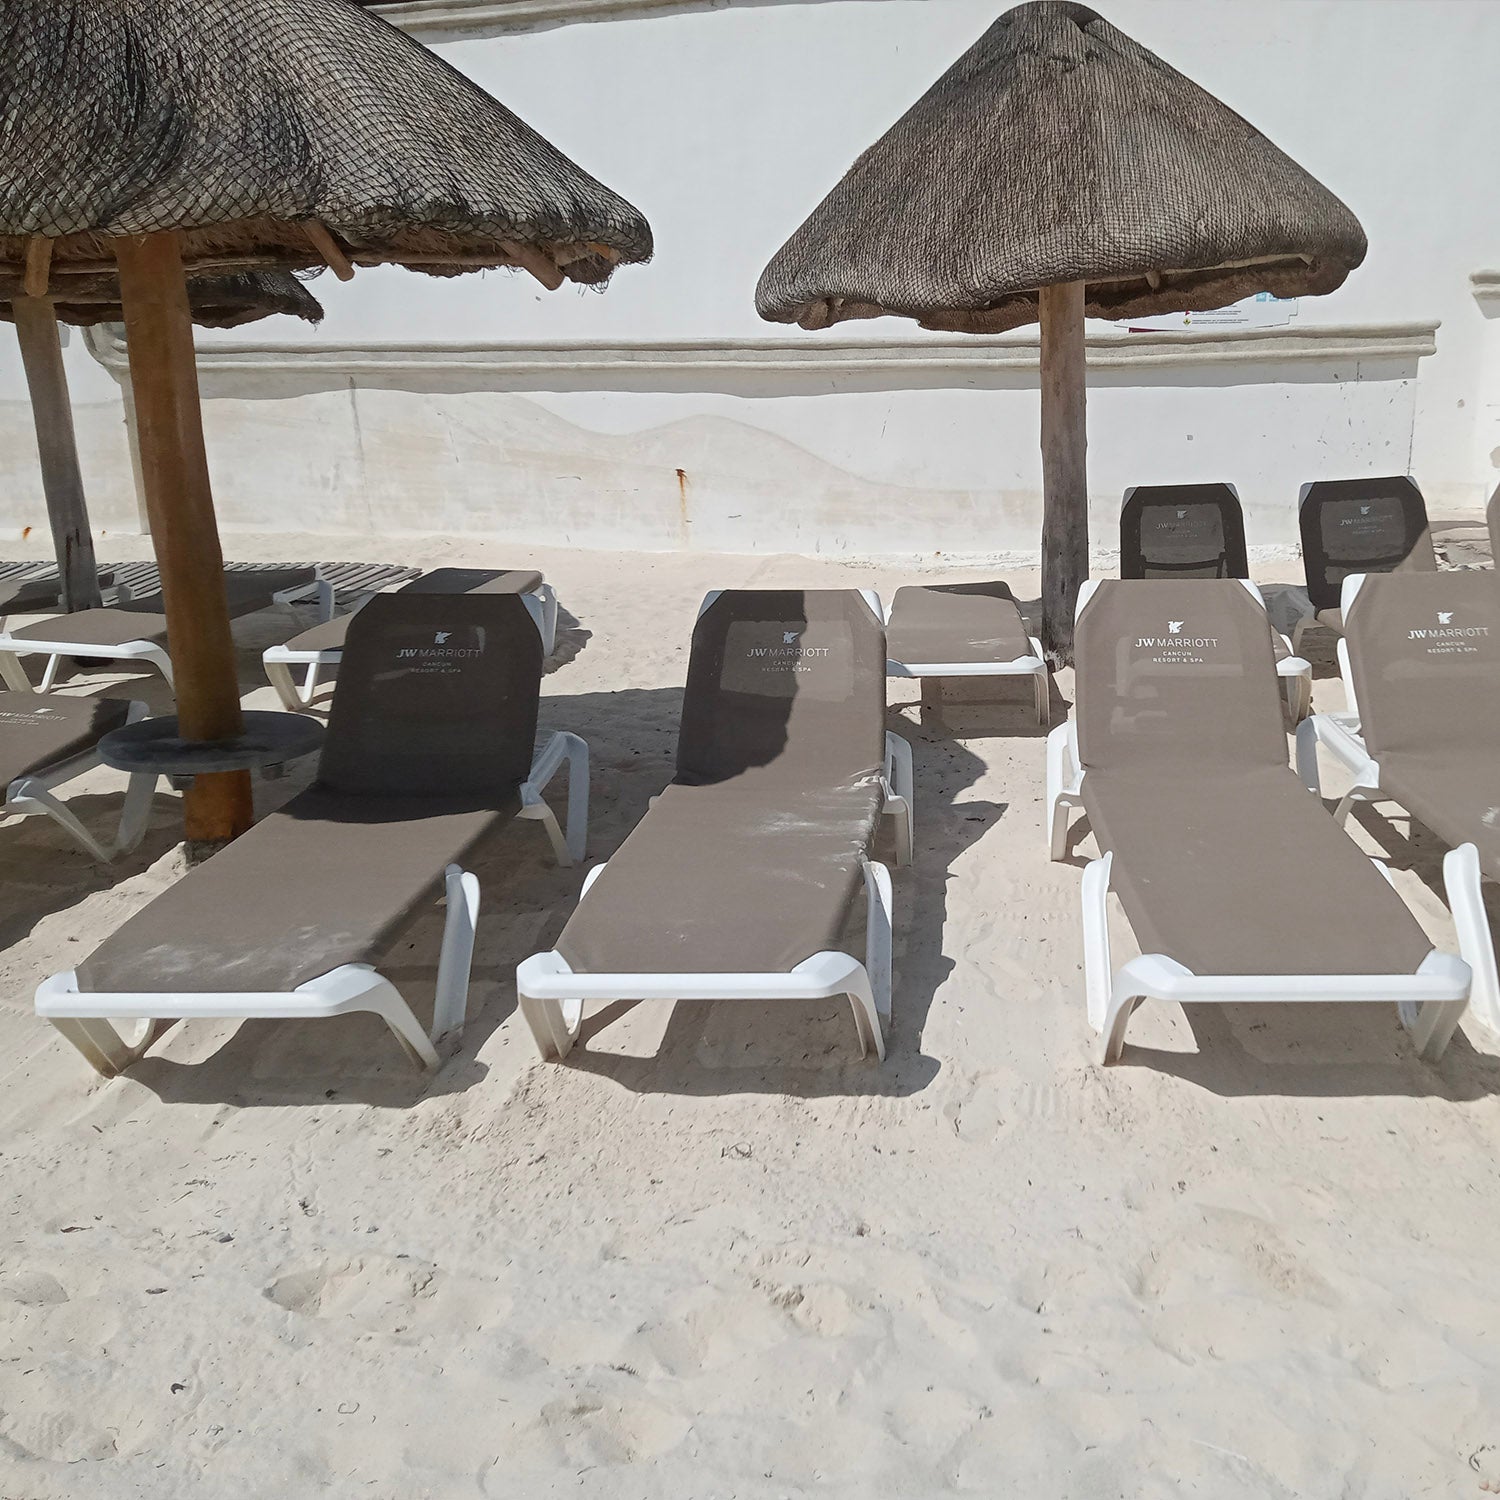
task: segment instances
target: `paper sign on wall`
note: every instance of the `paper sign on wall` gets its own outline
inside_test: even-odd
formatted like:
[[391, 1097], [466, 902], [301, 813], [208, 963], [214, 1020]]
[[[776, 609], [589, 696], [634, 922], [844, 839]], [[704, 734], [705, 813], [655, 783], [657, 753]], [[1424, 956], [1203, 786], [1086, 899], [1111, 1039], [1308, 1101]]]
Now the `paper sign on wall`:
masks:
[[1207, 311], [1185, 312], [1125, 320], [1120, 325], [1130, 331], [1172, 331], [1243, 328], [1265, 328], [1287, 326], [1298, 313], [1298, 299], [1280, 299], [1263, 292], [1226, 307]]

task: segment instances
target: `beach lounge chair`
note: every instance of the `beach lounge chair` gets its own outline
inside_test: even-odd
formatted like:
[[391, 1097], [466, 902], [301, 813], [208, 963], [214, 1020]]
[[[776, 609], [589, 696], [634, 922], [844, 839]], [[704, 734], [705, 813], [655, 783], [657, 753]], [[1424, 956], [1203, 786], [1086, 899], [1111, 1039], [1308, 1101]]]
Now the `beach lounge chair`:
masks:
[[[311, 706], [322, 684], [323, 671], [338, 666], [350, 620], [356, 610], [324, 620], [283, 644], [266, 649], [262, 658], [268, 677], [285, 707], [294, 713]], [[544, 655], [550, 656], [555, 646], [558, 604], [555, 594], [539, 572], [522, 570], [439, 568], [417, 576], [394, 591], [399, 594], [420, 593], [512, 593], [521, 595], [535, 615], [542, 634]], [[294, 675], [293, 668], [303, 669], [300, 683]]]
[[116, 834], [107, 841], [98, 839], [54, 793], [57, 788], [99, 765], [98, 742], [107, 732], [145, 717], [148, 708], [143, 702], [109, 698], [44, 697], [31, 692], [0, 691], [0, 787], [6, 788], [0, 816], [47, 815], [93, 856], [106, 862], [136, 846], [145, 833], [157, 777], [146, 772], [130, 775]]
[[[38, 653], [49, 659], [35, 691], [46, 692], [53, 686], [61, 661], [69, 659], [142, 662], [156, 667], [171, 685], [172, 669], [168, 649], [166, 619], [159, 594], [134, 595], [122, 587], [115, 605], [58, 616], [32, 625], [0, 632], [0, 675], [9, 687], [22, 691], [33, 690], [20, 658]], [[272, 606], [313, 598], [326, 618], [332, 606], [332, 592], [313, 567], [230, 570], [223, 575], [230, 616], [233, 620]]]
[[1291, 592], [1297, 615], [1292, 638], [1293, 649], [1299, 649], [1305, 631], [1317, 623], [1341, 635], [1340, 591], [1345, 576], [1403, 570], [1436, 572], [1437, 564], [1424, 498], [1414, 480], [1407, 475], [1372, 479], [1320, 481], [1302, 486], [1299, 513], [1306, 590]]
[[[906, 742], [885, 732], [885, 644], [878, 599], [853, 590], [743, 591], [710, 594], [694, 630], [678, 746], [677, 773], [608, 863], [594, 868], [554, 950], [527, 958], [518, 970], [519, 1006], [544, 1059], [561, 1059], [578, 1036], [584, 1003], [615, 1000], [744, 999], [809, 1001], [847, 995], [852, 1005], [862, 1053], [883, 1055], [891, 985], [891, 887], [887, 869], [870, 856], [882, 811], [896, 820], [898, 864], [911, 858], [911, 764]], [[841, 950], [843, 928], [861, 889], [866, 897], [866, 951], [863, 963]]]
[[923, 707], [939, 705], [941, 678], [1024, 676], [1032, 678], [1038, 723], [1046, 725], [1049, 707], [1049, 674], [1040, 642], [1028, 634], [1018, 605], [1008, 587], [1000, 581], [899, 587], [887, 616], [887, 675], [893, 677], [922, 679]]
[[[587, 822], [587, 747], [576, 736], [555, 733], [534, 756], [542, 659], [539, 633], [519, 597], [414, 595], [377, 598], [352, 622], [318, 773], [313, 785], [167, 890], [124, 924], [75, 969], [47, 978], [36, 992], [36, 1006], [103, 1074], [118, 1072], [145, 1051], [152, 1027], [127, 1040], [113, 1023], [174, 1018], [314, 1018], [368, 1010], [384, 1019], [414, 1062], [431, 1068], [438, 1062], [435, 1043], [462, 1030], [480, 887], [465, 867], [483, 843], [517, 816], [542, 821], [562, 864], [582, 858]], [[447, 909], [430, 1034], [375, 964], [438, 892], [446, 892]], [[569, 770], [568, 834], [565, 841], [542, 791], [565, 763]]]
[[1343, 582], [1341, 604], [1345, 634], [1338, 648], [1349, 712], [1315, 715], [1298, 729], [1298, 769], [1311, 791], [1320, 792], [1317, 746], [1322, 745], [1352, 774], [1352, 784], [1334, 813], [1342, 824], [1355, 801], [1392, 801], [1402, 806], [1451, 846], [1444, 860], [1445, 885], [1462, 955], [1474, 972], [1471, 1008], [1485, 1026], [1500, 1033], [1500, 991], [1493, 938], [1481, 891], [1481, 880], [1500, 881], [1500, 579], [1488, 571], [1349, 576]]
[[[1173, 485], [1137, 486], [1125, 490], [1120, 521], [1120, 576], [1124, 579], [1173, 578], [1250, 578], [1242, 510], [1236, 490], [1227, 482]], [[1273, 654], [1286, 696], [1288, 713], [1295, 724], [1311, 710], [1312, 665], [1296, 654], [1289, 639], [1271, 627]]]
[[[1131, 1012], [1147, 996], [1178, 1002], [1397, 1001], [1424, 1057], [1440, 1056], [1466, 1004], [1471, 974], [1463, 960], [1435, 949], [1383, 874], [1307, 793], [1289, 766], [1262, 603], [1250, 585], [1231, 581], [1187, 580], [1176, 582], [1098, 581], [1080, 593], [1076, 632], [1076, 701], [1072, 721], [1049, 736], [1048, 793], [1053, 859], [1065, 856], [1068, 809], [1084, 807], [1101, 854], [1084, 870], [1082, 904], [1088, 1017], [1101, 1036], [1101, 1061], [1118, 1060]], [[1142, 951], [1113, 972], [1105, 908], [1113, 888]]]

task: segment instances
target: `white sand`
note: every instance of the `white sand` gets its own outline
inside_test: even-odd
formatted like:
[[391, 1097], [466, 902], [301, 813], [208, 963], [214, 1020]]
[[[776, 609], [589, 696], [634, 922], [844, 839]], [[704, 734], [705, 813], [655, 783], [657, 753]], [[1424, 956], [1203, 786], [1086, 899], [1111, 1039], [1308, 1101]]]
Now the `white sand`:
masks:
[[[1500, 1492], [1500, 1060], [1470, 1024], [1438, 1068], [1417, 1062], [1391, 1008], [1146, 1006], [1123, 1066], [1094, 1068], [1082, 994], [1077, 865], [1050, 865], [1042, 834], [1043, 746], [1022, 711], [961, 742], [892, 711], [917, 750], [918, 864], [897, 878], [895, 1030], [886, 1066], [860, 1065], [842, 1007], [752, 1004], [613, 1010], [564, 1066], [541, 1065], [513, 1008], [517, 960], [551, 944], [577, 891], [578, 872], [558, 872], [535, 826], [517, 824], [481, 863], [485, 893], [469, 1027], [460, 1056], [432, 1082], [420, 1081], [373, 1022], [179, 1026], [127, 1077], [106, 1084], [30, 1013], [30, 994], [178, 875], [175, 799], [160, 798], [153, 830], [140, 854], [98, 870], [40, 818], [0, 830], [0, 1494], [13, 1500], [215, 1497], [1412, 1496]], [[536, 553], [579, 623], [576, 657], [546, 679], [545, 725], [575, 728], [591, 739], [595, 786], [593, 852], [609, 854], [669, 775], [691, 613], [706, 586], [763, 582], [890, 586], [913, 573], [795, 560]], [[507, 561], [516, 552], [483, 544], [232, 538], [235, 556]], [[1396, 875], [1437, 942], [1452, 945], [1431, 839], [1419, 838], [1415, 867]], [[388, 966], [420, 1010], [431, 1002], [437, 916], [422, 921]], [[258, 650], [288, 632], [266, 614], [238, 626], [247, 682], [259, 680]], [[1404, 825], [1371, 817], [1400, 867], [1412, 861]], [[306, 778], [261, 790], [267, 806]], [[1338, 702], [1337, 682], [1318, 682], [1319, 702]]]

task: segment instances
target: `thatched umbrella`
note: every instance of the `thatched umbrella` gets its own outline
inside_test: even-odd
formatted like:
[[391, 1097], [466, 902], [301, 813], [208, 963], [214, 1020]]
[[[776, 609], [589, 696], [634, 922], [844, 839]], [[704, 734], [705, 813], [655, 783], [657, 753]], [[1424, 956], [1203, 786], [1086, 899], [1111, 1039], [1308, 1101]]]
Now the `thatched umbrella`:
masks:
[[[44, 489], [60, 579], [61, 606], [65, 611], [98, 607], [102, 601], [57, 323], [87, 326], [123, 320], [118, 278], [102, 273], [95, 277], [70, 277], [66, 303], [27, 295], [21, 277], [0, 277], [0, 319], [15, 323], [32, 405]], [[295, 277], [285, 272], [244, 272], [236, 275], [192, 277], [188, 290], [193, 321], [206, 327], [231, 327], [277, 314], [295, 315], [316, 323], [322, 316], [321, 306]]]
[[[343, 279], [358, 265], [393, 263], [443, 276], [498, 265], [523, 267], [548, 287], [605, 281], [617, 262], [648, 259], [652, 240], [645, 219], [475, 85], [388, 22], [339, 0], [0, 0], [0, 273], [23, 274], [33, 296], [50, 291], [65, 302], [68, 278], [119, 269], [144, 486], [164, 592], [182, 730], [192, 740], [221, 740], [239, 734], [242, 723], [198, 401], [184, 271], [328, 265]], [[199, 776], [184, 803], [189, 843], [218, 843], [249, 826], [249, 775]]]
[[1087, 568], [1084, 317], [1119, 318], [1221, 307], [1260, 290], [1285, 298], [1335, 290], [1365, 255], [1366, 239], [1353, 213], [1245, 120], [1083, 5], [1064, 0], [1033, 0], [1008, 12], [858, 161], [766, 267], [756, 293], [761, 316], [817, 330], [846, 319], [898, 314], [935, 330], [992, 334], [1040, 320], [1044, 496], [1043, 637], [1055, 662], [1071, 657], [1073, 604]]

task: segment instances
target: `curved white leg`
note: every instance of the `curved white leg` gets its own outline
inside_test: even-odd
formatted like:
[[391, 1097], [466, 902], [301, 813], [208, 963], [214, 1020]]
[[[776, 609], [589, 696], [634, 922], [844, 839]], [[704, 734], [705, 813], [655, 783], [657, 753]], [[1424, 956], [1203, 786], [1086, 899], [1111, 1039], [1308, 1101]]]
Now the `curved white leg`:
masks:
[[144, 1037], [136, 1044], [129, 1043], [107, 1019], [52, 1018], [51, 1023], [59, 1033], [77, 1049], [97, 1072], [105, 1077], [112, 1077], [123, 1071], [143, 1055], [154, 1034], [154, 1028], [148, 1024], [144, 1029]]
[[29, 693], [35, 690], [17, 654], [12, 651], [2, 651], [0, 655], [0, 676], [10, 690]]
[[1122, 1054], [1128, 1023], [1136, 1006], [1143, 997], [1125, 987], [1111, 995], [1104, 1018], [1098, 1048], [1099, 1062], [1103, 1065], [1110, 1065], [1117, 1062]]
[[1478, 1021], [1492, 1032], [1500, 1033], [1500, 987], [1493, 934], [1482, 894], [1482, 874], [1476, 846], [1466, 842], [1445, 854], [1443, 871], [1448, 904], [1454, 920], [1460, 955], [1469, 965], [1472, 972], [1470, 1005]]
[[872, 992], [877, 1018], [877, 1033], [891, 1019], [893, 975], [892, 942], [892, 915], [893, 899], [890, 873], [882, 863], [867, 860], [863, 870], [867, 899], [867, 919], [865, 971]]
[[432, 1032], [433, 1043], [460, 1037], [465, 1022], [480, 894], [477, 876], [451, 864], [445, 872], [447, 911], [437, 974]]

